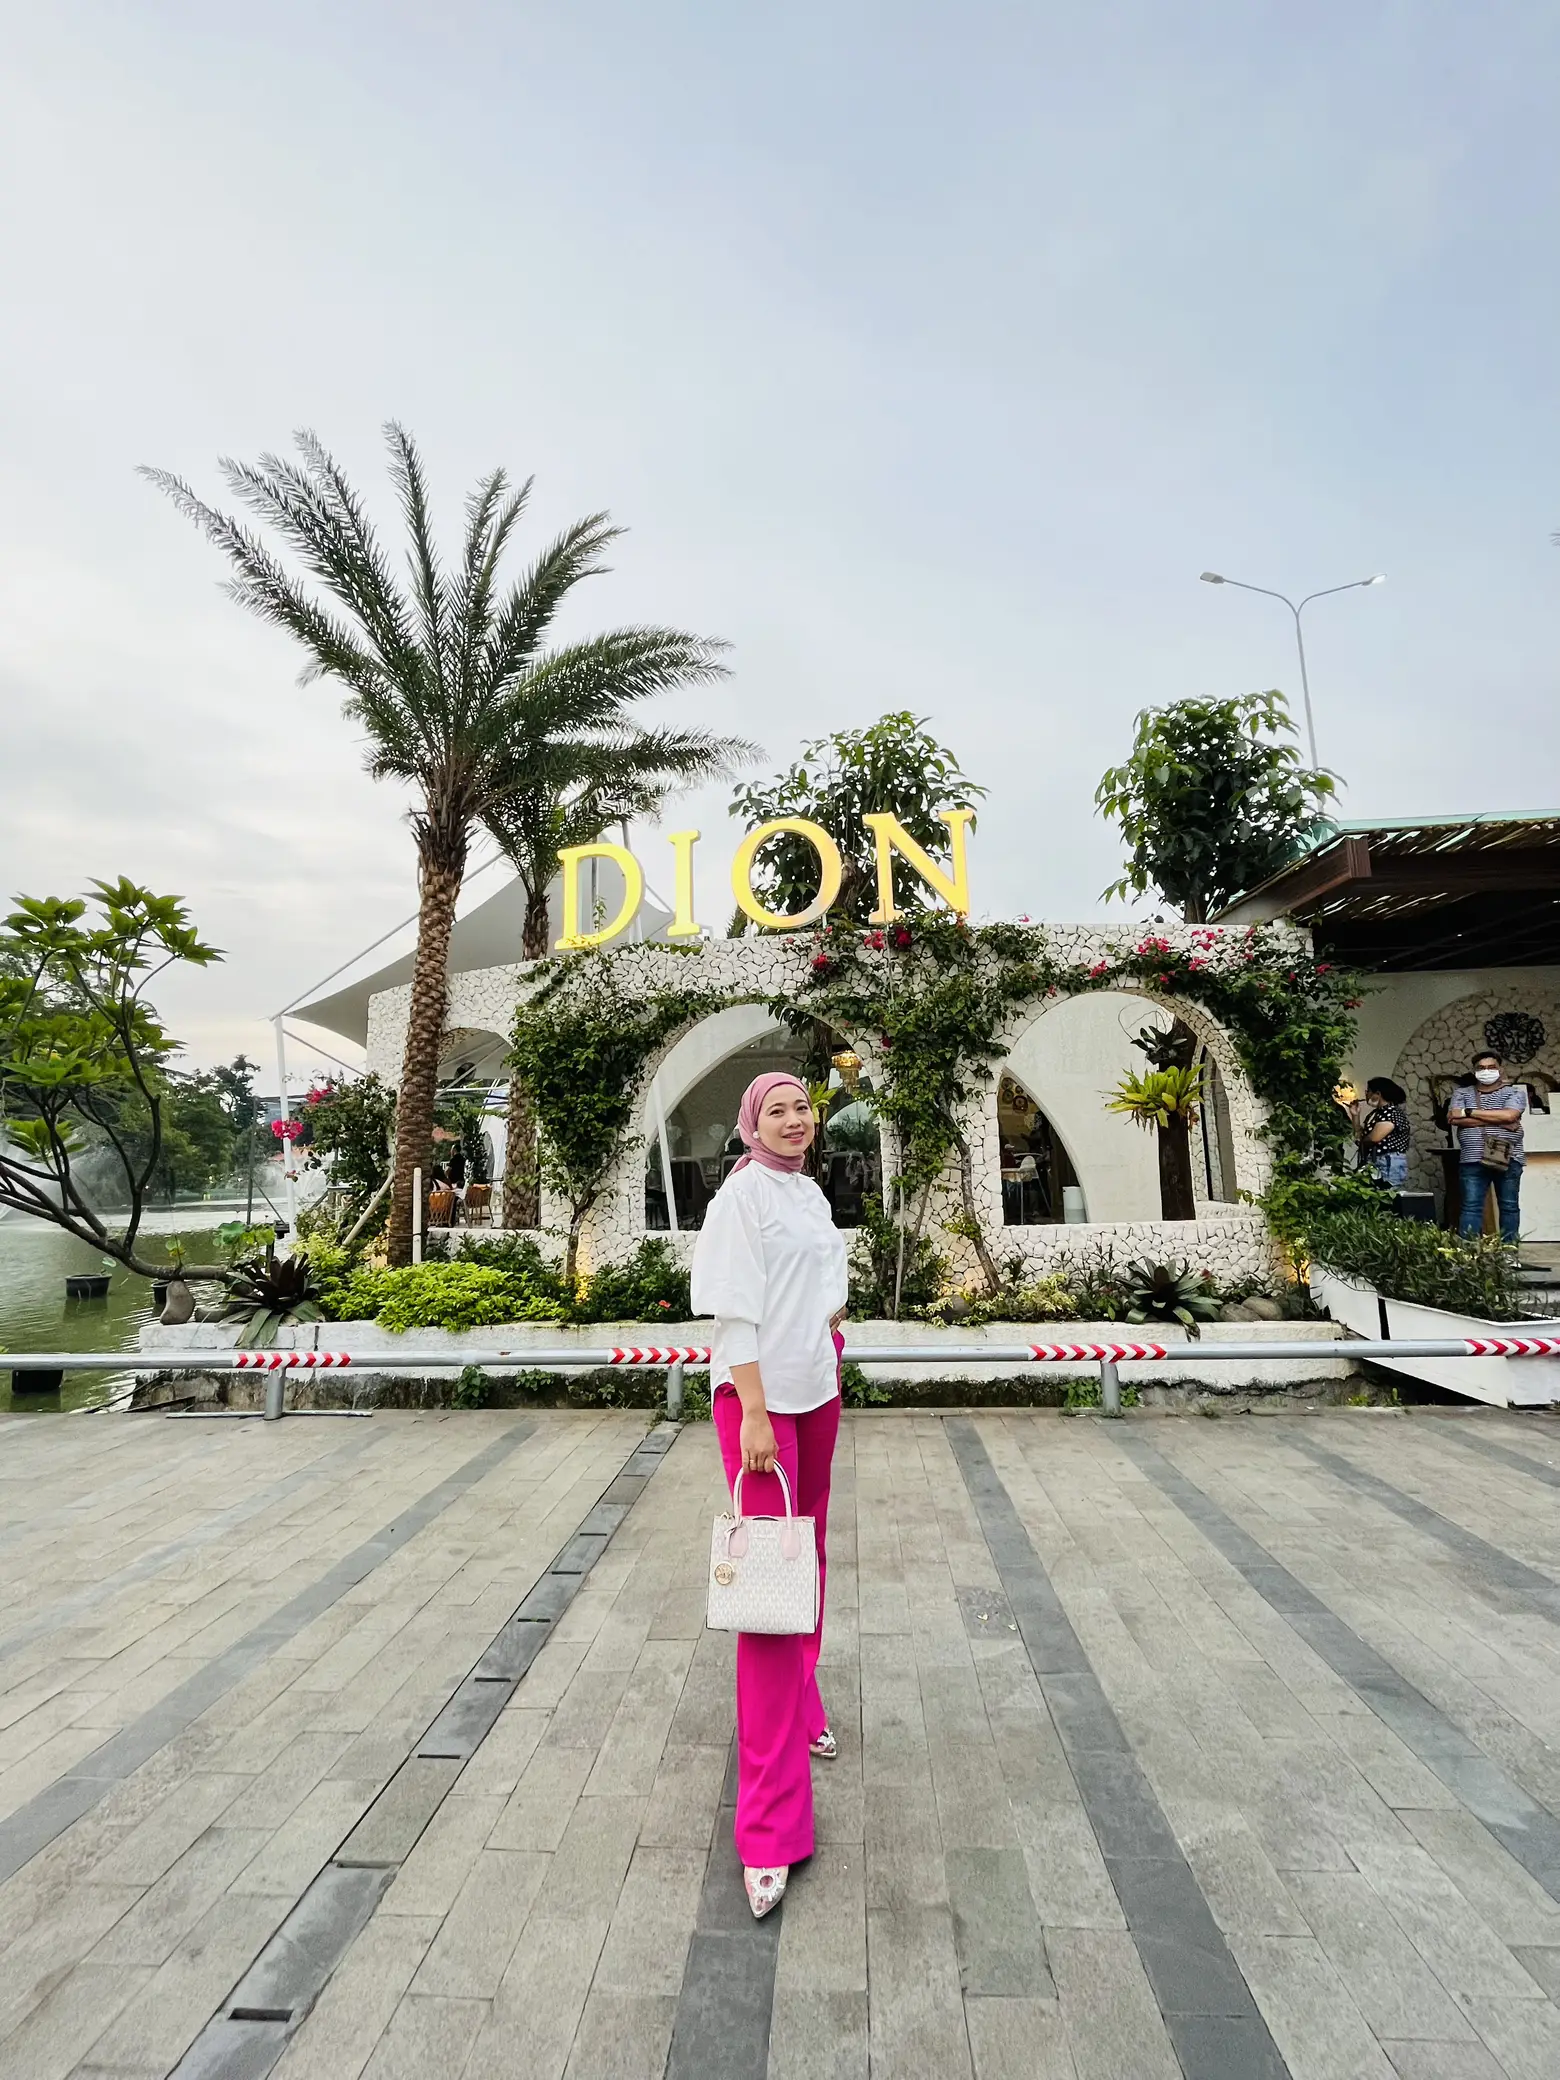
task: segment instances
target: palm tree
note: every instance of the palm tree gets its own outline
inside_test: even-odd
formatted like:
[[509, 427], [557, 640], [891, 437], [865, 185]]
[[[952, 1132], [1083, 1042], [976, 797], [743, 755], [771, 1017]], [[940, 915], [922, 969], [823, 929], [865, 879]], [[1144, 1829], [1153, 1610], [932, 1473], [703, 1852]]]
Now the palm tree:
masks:
[[458, 569], [447, 572], [435, 550], [423, 465], [411, 436], [393, 422], [385, 428], [391, 476], [408, 535], [408, 583], [397, 581], [358, 494], [312, 432], [295, 435], [300, 463], [265, 454], [255, 466], [224, 458], [219, 464], [230, 491], [295, 554], [314, 587], [294, 576], [264, 539], [204, 503], [184, 481], [162, 470], [143, 470], [228, 558], [235, 572], [228, 589], [240, 604], [294, 636], [309, 655], [302, 680], [335, 679], [346, 689], [344, 713], [367, 730], [371, 776], [405, 781], [417, 794], [410, 816], [420, 867], [418, 937], [398, 1104], [388, 1250], [392, 1265], [411, 1260], [414, 1171], [429, 1154], [446, 999], [449, 940], [473, 828], [521, 786], [509, 754], [534, 711], [550, 712], [590, 696], [605, 715], [667, 687], [724, 676], [719, 643], [667, 628], [627, 628], [550, 650], [543, 647], [550, 624], [575, 584], [603, 570], [602, 554], [619, 533], [600, 512], [567, 527], [507, 589], [500, 589], [498, 566], [530, 494], [531, 480], [513, 490], [502, 468], [481, 479], [469, 496]]
[[[645, 729], [622, 720], [622, 701], [602, 698], [600, 689], [582, 680], [570, 699], [535, 704], [510, 744], [504, 789], [482, 821], [509, 860], [527, 895], [521, 949], [527, 960], [550, 952], [547, 892], [562, 848], [593, 843], [614, 823], [655, 814], [677, 788], [725, 775], [757, 752], [753, 745], [704, 733]], [[503, 1223], [510, 1229], [536, 1226], [539, 1216], [534, 1117], [524, 1085], [512, 1076], [507, 1106]]]

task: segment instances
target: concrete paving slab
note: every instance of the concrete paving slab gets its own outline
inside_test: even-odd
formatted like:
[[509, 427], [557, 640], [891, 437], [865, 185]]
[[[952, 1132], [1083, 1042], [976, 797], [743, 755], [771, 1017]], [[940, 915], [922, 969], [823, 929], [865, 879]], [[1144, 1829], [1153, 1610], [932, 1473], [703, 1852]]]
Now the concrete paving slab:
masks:
[[[814, 1771], [818, 1850], [768, 1922], [751, 1922], [731, 1841], [732, 1640], [701, 1631], [707, 1520], [724, 1489], [707, 1427], [643, 1435], [631, 1417], [539, 1413], [533, 1436], [455, 1494], [447, 1482], [505, 1435], [501, 1414], [376, 1417], [376, 1443], [300, 1480], [306, 1457], [240, 1463], [181, 1430], [178, 1512], [145, 1507], [115, 1453], [144, 1450], [145, 1425], [92, 1431], [95, 1492], [120, 1491], [112, 1520], [72, 1506], [88, 1425], [28, 1426], [59, 1562], [36, 1610], [90, 1593], [1, 1660], [0, 1794], [25, 1771], [37, 1848], [0, 1889], [0, 2074], [312, 2080], [634, 2074], [683, 2080], [1034, 2074], [1041, 2080], [1523, 2080], [1560, 2071], [1560, 1648], [1539, 1585], [1560, 1570], [1548, 1481], [1530, 1473], [1544, 1440], [1403, 1419], [1396, 1454], [1342, 1414], [1314, 1419], [1318, 1455], [1284, 1443], [1284, 1426], [1065, 1423], [1044, 1414], [848, 1417], [837, 1461], [822, 1683], [842, 1754]], [[231, 1653], [366, 1546], [376, 1562], [232, 1680]], [[309, 1935], [322, 1871], [377, 1895]], [[444, 1486], [444, 1506], [389, 1552], [375, 1530]], [[251, 1555], [246, 1536], [286, 1511], [291, 1553]], [[290, 1971], [263, 1985], [250, 1956], [285, 1930]], [[606, 1543], [585, 1578], [553, 1571], [587, 1553], [576, 1537]], [[1361, 1509], [1380, 1527], [1368, 1572], [1357, 1558]], [[466, 1713], [477, 1672], [506, 1703]], [[534, 1590], [555, 1617], [506, 1622]], [[245, 1515], [243, 1477], [273, 1502]]]

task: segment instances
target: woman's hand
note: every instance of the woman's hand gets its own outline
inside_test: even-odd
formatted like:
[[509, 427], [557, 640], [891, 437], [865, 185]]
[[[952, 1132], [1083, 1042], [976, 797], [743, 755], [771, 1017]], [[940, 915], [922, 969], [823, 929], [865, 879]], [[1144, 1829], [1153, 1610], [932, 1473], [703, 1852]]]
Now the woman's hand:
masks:
[[747, 1473], [766, 1473], [774, 1469], [777, 1453], [775, 1435], [766, 1408], [760, 1406], [744, 1409], [740, 1430], [740, 1446], [743, 1471]]
[[831, 1334], [838, 1332], [841, 1326], [848, 1316], [848, 1307], [842, 1307], [831, 1315], [829, 1325]]

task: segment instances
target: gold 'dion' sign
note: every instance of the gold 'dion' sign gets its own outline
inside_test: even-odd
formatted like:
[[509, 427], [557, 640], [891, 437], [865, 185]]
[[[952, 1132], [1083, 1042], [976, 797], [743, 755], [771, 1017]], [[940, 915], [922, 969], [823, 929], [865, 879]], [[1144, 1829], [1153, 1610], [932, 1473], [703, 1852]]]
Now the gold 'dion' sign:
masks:
[[[802, 818], [784, 818], [765, 823], [746, 834], [732, 862], [732, 890], [741, 911], [761, 927], [785, 931], [803, 927], [825, 916], [837, 898], [843, 878], [843, 861], [834, 839], [820, 825]], [[626, 846], [601, 841], [559, 850], [563, 917], [559, 951], [601, 946], [625, 931], [639, 910], [645, 889], [644, 869]], [[962, 808], [937, 811], [950, 832], [949, 870], [939, 867], [890, 812], [863, 815], [862, 821], [875, 840], [878, 905], [868, 920], [874, 925], [889, 924], [899, 916], [893, 897], [893, 856], [896, 851], [950, 910], [966, 916], [969, 909], [966, 838], [973, 811]], [[754, 895], [751, 879], [754, 858], [765, 841], [781, 833], [792, 833], [812, 844], [820, 863], [820, 885], [814, 902], [789, 916], [768, 910]], [[583, 860], [610, 859], [624, 876], [625, 891], [618, 915], [598, 930], [580, 931], [579, 869]], [[668, 834], [674, 855], [675, 914], [667, 929], [668, 938], [697, 937], [703, 928], [694, 919], [693, 848], [701, 833], [689, 830]]]

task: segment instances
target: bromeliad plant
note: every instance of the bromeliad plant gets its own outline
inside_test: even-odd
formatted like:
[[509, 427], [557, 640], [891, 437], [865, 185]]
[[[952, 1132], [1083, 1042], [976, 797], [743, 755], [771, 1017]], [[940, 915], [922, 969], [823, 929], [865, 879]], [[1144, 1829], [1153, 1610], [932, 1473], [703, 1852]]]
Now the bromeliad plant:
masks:
[[1222, 1302], [1208, 1275], [1192, 1272], [1186, 1263], [1172, 1264], [1140, 1261], [1127, 1266], [1124, 1296], [1126, 1303], [1122, 1318], [1131, 1324], [1179, 1323], [1192, 1338], [1200, 1335], [1201, 1323], [1216, 1319]]
[[279, 1260], [269, 1254], [237, 1263], [222, 1319], [243, 1324], [246, 1344], [257, 1349], [273, 1348], [278, 1332], [286, 1325], [318, 1321], [323, 1318], [319, 1291], [314, 1281], [308, 1256], [302, 1252]]
[[1148, 1131], [1165, 1128], [1177, 1117], [1192, 1125], [1196, 1121], [1205, 1095], [1204, 1070], [1199, 1066], [1150, 1070], [1142, 1076], [1130, 1072], [1119, 1082], [1106, 1107], [1109, 1111], [1129, 1117], [1134, 1123]]
[[[1195, 1124], [1206, 1096], [1204, 1067], [1172, 1062], [1151, 1069], [1141, 1076], [1128, 1072], [1107, 1101], [1107, 1110], [1131, 1118], [1140, 1128], [1155, 1134], [1162, 1215], [1166, 1220], [1195, 1218], [1195, 1195], [1189, 1132]], [[1186, 1045], [1192, 1045], [1191, 1035], [1186, 1033]]]

